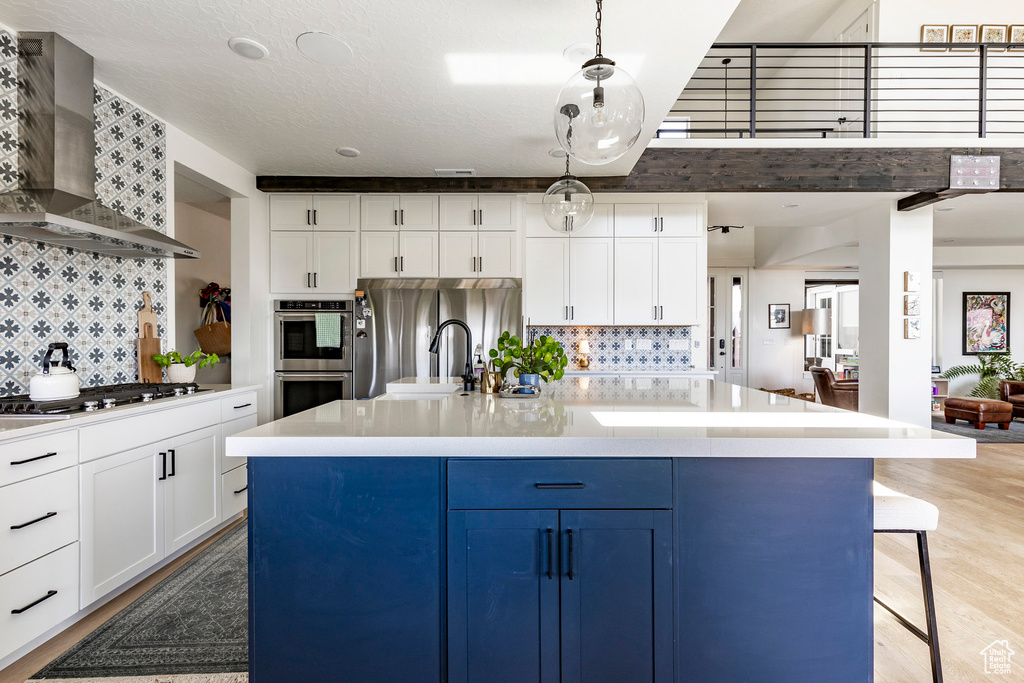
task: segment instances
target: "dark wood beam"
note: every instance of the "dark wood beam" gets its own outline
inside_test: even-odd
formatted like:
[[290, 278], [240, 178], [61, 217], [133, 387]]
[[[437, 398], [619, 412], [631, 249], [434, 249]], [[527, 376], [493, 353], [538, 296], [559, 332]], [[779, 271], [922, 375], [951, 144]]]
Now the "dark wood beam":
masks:
[[[1024, 148], [989, 148], [982, 150], [966, 147], [956, 148], [648, 148], [628, 176], [579, 176], [593, 191], [616, 192], [936, 192], [949, 187], [949, 158], [951, 154], [988, 154], [1001, 156], [1001, 191], [1024, 191]], [[289, 176], [258, 176], [257, 187], [266, 192], [511, 192], [520, 193], [543, 192], [557, 179], [553, 177], [452, 178]]]

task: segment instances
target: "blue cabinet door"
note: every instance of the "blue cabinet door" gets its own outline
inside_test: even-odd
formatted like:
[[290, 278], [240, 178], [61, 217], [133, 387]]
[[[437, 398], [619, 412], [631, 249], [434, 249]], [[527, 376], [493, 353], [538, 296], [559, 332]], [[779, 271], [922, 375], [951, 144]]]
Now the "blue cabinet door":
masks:
[[673, 675], [672, 513], [666, 510], [566, 511], [561, 511], [561, 658], [563, 683], [670, 682]]
[[559, 679], [559, 609], [558, 512], [550, 510], [514, 510], [492, 511], [469, 510], [448, 512], [448, 619], [449, 683], [556, 683]]

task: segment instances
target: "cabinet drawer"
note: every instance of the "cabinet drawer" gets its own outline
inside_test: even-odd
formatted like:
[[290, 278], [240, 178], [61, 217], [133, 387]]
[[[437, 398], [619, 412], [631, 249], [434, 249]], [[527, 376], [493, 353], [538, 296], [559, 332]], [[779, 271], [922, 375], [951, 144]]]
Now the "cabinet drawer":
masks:
[[668, 509], [672, 508], [672, 465], [670, 459], [577, 459], [469, 460], [448, 460], [448, 509], [571, 509], [575, 508]]
[[222, 483], [222, 513], [221, 520], [227, 520], [246, 508], [248, 503], [247, 484], [247, 467], [242, 465], [222, 475], [221, 479]]
[[221, 421], [223, 422], [250, 415], [255, 415], [257, 412], [257, 396], [256, 392], [249, 392], [237, 395], [221, 399]]
[[221, 440], [219, 444], [218, 456], [219, 460], [219, 472], [223, 474], [244, 464], [247, 462], [247, 458], [241, 457], [227, 457], [225, 453], [225, 439], [239, 433], [256, 427], [258, 422], [256, 414], [252, 414], [245, 417], [224, 422], [221, 426]]
[[[0, 658], [6, 656], [76, 613], [78, 609], [78, 586], [79, 552], [78, 543], [74, 543], [0, 577]], [[19, 614], [12, 614], [12, 610], [20, 610]]]
[[78, 467], [75, 466], [12, 485], [0, 491], [0, 575], [77, 540], [79, 527]]
[[65, 468], [78, 463], [78, 430], [71, 430], [3, 444], [0, 448], [0, 486], [2, 486]]
[[193, 402], [189, 399], [184, 399], [188, 403], [177, 407], [172, 407], [137, 416], [105, 422], [80, 429], [80, 461], [85, 462], [171, 438], [180, 434], [218, 424], [221, 420], [217, 401], [210, 400]]

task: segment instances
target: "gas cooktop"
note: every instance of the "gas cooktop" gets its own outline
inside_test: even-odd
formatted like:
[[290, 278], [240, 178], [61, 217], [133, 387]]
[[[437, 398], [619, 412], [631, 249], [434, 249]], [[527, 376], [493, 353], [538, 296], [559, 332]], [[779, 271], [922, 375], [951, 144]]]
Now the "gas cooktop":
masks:
[[0, 398], [0, 416], [25, 415], [52, 415], [94, 411], [134, 403], [148, 402], [159, 399], [197, 393], [199, 384], [194, 383], [132, 383], [82, 388], [78, 397], [46, 401], [32, 401], [28, 394], [9, 397]]

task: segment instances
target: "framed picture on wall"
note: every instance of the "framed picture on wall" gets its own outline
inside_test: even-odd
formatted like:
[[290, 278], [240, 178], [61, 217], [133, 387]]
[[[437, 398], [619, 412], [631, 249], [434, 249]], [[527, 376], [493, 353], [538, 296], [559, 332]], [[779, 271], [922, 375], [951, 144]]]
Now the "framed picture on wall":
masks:
[[963, 355], [975, 355], [984, 353], [1005, 354], [1010, 352], [1010, 334], [1009, 320], [1010, 316], [1010, 292], [985, 293], [981, 292], [963, 292]]
[[[980, 25], [980, 38], [979, 42], [984, 43], [1007, 43], [1007, 26], [1003, 25]], [[1003, 52], [1004, 48], [989, 48], [988, 52]]]
[[1024, 25], [1010, 25], [1008, 28], [1008, 42], [1014, 44], [1009, 48], [1012, 50], [1024, 50]]
[[769, 304], [769, 329], [790, 329], [791, 325], [790, 316], [790, 304]]
[[[949, 29], [948, 25], [922, 25], [921, 32], [921, 43], [945, 43], [949, 42]], [[947, 47], [922, 47], [921, 52], [947, 52]]]
[[[978, 43], [978, 25], [951, 25], [950, 30], [950, 43]], [[963, 47], [951, 47], [949, 51], [958, 52], [975, 52], [978, 48], [972, 45]]]

